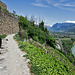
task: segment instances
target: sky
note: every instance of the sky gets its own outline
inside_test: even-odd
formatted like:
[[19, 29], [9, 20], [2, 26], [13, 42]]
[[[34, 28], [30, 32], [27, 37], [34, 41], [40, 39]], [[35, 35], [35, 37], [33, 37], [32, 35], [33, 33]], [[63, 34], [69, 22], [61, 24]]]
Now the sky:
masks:
[[36, 24], [37, 23], [39, 23], [42, 19], [44, 21], [45, 25], [51, 26], [56, 23], [69, 22], [73, 22], [74, 21], [75, 23], [75, 0], [0, 0], [5, 3], [6, 3], [7, 7], [7, 9], [11, 12], [13, 12], [13, 10], [16, 11], [17, 14], [19, 15], [28, 16], [29, 20], [31, 16], [34, 16]]

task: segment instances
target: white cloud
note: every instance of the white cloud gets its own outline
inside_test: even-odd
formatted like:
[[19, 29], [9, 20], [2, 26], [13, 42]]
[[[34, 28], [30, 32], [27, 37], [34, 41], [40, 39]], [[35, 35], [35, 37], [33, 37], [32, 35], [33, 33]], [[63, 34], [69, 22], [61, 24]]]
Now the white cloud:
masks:
[[45, 0], [48, 4], [61, 9], [70, 10], [74, 11], [75, 9], [75, 1], [62, 0], [56, 0], [58, 1], [52, 0]]
[[[73, 1], [69, 0], [35, 0], [35, 3], [32, 3], [32, 5], [42, 7], [48, 7], [52, 6], [56, 7], [60, 9], [66, 10], [75, 11], [75, 1], [71, 0]], [[44, 4], [45, 3], [47, 4]]]
[[45, 26], [49, 26], [52, 27], [54, 25], [46, 24], [45, 25]]
[[67, 20], [66, 23], [75, 23], [75, 21], [73, 21]]
[[75, 7], [75, 4], [67, 3], [62, 5], [64, 6], [71, 7]]
[[45, 5], [41, 3], [32, 3], [32, 5], [41, 7], [45, 7], [49, 8], [49, 6], [47, 5]]
[[62, 3], [54, 3], [53, 6], [58, 7], [58, 6], [61, 7], [66, 7], [64, 8], [69, 7], [67, 8], [75, 7], [75, 4], [69, 3], [64, 3], [66, 4]]
[[55, 7], [59, 6], [59, 3], [57, 3], [52, 6], [56, 6]]

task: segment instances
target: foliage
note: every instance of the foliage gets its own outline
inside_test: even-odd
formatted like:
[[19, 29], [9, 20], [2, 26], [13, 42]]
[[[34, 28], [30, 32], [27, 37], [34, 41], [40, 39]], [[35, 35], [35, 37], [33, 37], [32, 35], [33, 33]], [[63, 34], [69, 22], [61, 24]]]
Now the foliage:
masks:
[[20, 37], [24, 39], [25, 37], [27, 40], [28, 36], [28, 33], [26, 32], [27, 31], [21, 28], [19, 28], [19, 33], [18, 33]]
[[[72, 32], [71, 33], [64, 33], [64, 32], [53, 32], [52, 34], [55, 34], [53, 35], [57, 41], [57, 42], [59, 42], [59, 44], [61, 44], [62, 50], [60, 52], [63, 53], [70, 61], [72, 64], [75, 65], [75, 58], [74, 55], [72, 54], [72, 49], [74, 45], [74, 42], [75, 42], [75, 37], [74, 37], [74, 34], [72, 34]], [[55, 36], [55, 35], [57, 35]], [[56, 37], [57, 36], [57, 37]], [[65, 38], [64, 38], [65, 37]]]
[[[44, 22], [43, 21], [41, 23], [39, 23], [39, 27], [33, 24], [34, 23], [34, 20], [33, 20], [34, 18], [32, 17], [32, 19], [29, 22], [26, 15], [26, 17], [23, 17], [23, 16], [19, 16], [19, 28], [20, 28], [20, 30], [19, 33], [21, 38], [26, 38], [27, 39], [27, 38], [31, 38], [34, 39], [36, 41], [41, 43], [47, 42], [47, 44], [55, 48], [56, 43], [52, 36], [49, 35], [49, 31], [47, 30], [47, 28], [44, 29]], [[22, 34], [23, 36], [21, 36]], [[25, 35], [25, 34], [27, 34]], [[26, 38], [26, 37], [28, 37]], [[22, 30], [23, 30], [23, 31]], [[48, 42], [49, 41], [49, 42]]]
[[45, 50], [40, 48], [41, 47], [35, 47], [32, 45], [25, 42], [19, 42], [20, 48], [24, 49], [22, 50], [28, 53], [27, 54], [23, 56], [29, 58], [30, 60], [29, 64], [31, 65], [31, 72], [35, 74], [36, 75], [74, 75], [75, 73], [72, 69], [72, 67], [71, 67], [63, 62], [62, 62], [58, 60], [57, 59], [56, 57], [52, 57], [52, 55], [49, 55], [51, 54], [45, 52]]
[[14, 13], [9, 12], [7, 9], [3, 9], [0, 5], [0, 9], [4, 11], [2, 12], [5, 12], [12, 16], [16, 17], [17, 18], [20, 16]]
[[49, 43], [51, 47], [52, 46], [54, 49], [56, 47], [55, 42], [55, 41], [52, 36], [47, 36], [46, 41], [48, 45]]
[[8, 41], [8, 39], [5, 40]]
[[3, 9], [3, 11], [7, 12], [8, 13], [10, 12], [6, 9]]
[[32, 26], [35, 26], [34, 16], [31, 16], [31, 18], [30, 22]]
[[75, 58], [73, 54], [72, 55], [72, 50], [73, 44], [75, 40], [75, 39], [72, 38], [71, 40], [62, 40], [62, 44], [64, 49], [64, 51], [62, 51], [63, 53], [70, 61], [71, 62], [75, 65]]
[[1, 5], [0, 8], [1, 10]]
[[4, 38], [8, 35], [0, 35], [0, 38]]
[[20, 38], [20, 37], [17, 33], [13, 38], [17, 40], [18, 41], [23, 41], [23, 38]]
[[19, 19], [19, 25], [24, 29], [30, 26], [30, 23], [27, 19], [27, 17], [20, 16]]
[[38, 36], [33, 36], [33, 38], [32, 36], [33, 40], [37, 41], [38, 42], [39, 41]]
[[3, 9], [0, 5], [0, 9], [1, 9], [6, 12], [8, 13], [10, 12], [6, 9]]
[[40, 24], [39, 22], [39, 28], [44, 31], [44, 24], [43, 20]]

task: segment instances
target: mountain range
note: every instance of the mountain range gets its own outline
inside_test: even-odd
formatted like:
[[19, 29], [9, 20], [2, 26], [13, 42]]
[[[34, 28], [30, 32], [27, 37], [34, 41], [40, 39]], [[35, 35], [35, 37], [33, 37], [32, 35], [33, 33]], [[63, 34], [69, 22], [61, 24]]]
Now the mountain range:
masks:
[[47, 29], [51, 32], [75, 32], [75, 23], [58, 23], [54, 24], [51, 28], [50, 26], [44, 26], [47, 27]]

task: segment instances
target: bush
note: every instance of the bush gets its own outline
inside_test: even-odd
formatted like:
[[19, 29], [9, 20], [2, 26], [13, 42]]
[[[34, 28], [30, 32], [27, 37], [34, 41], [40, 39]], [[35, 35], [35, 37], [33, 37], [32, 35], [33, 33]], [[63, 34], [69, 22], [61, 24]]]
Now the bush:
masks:
[[4, 11], [8, 13], [10, 12], [6, 9], [1, 9]]
[[25, 37], [27, 39], [28, 38], [28, 34], [27, 31], [23, 30], [25, 29], [20, 28], [19, 32], [19, 36], [24, 39]]
[[20, 37], [17, 33], [13, 38], [17, 40], [18, 41], [23, 41], [22, 37], [21, 39]]
[[56, 48], [56, 43], [52, 36], [47, 36], [46, 39], [46, 43], [51, 46], [51, 47]]
[[32, 37], [33, 39], [34, 40], [38, 42], [39, 40], [38, 41], [38, 36], [34, 36]]
[[0, 35], [0, 38], [4, 38], [8, 35]]
[[5, 40], [8, 41], [8, 39]]

